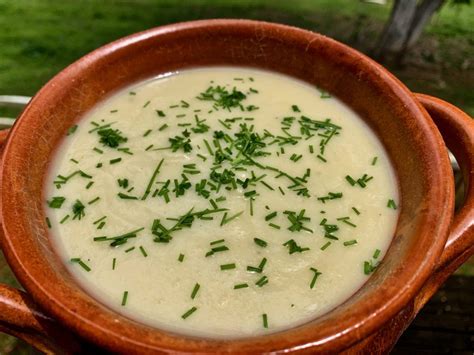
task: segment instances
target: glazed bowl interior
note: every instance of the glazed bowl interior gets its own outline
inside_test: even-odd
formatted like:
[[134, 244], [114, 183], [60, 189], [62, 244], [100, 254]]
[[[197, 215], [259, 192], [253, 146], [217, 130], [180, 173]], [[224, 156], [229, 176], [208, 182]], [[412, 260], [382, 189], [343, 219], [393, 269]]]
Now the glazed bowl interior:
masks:
[[[441, 139], [430, 119], [408, 90], [381, 67], [357, 52], [339, 43], [317, 34], [284, 26], [251, 21], [217, 20], [173, 25], [134, 35], [101, 48], [68, 67], [45, 86], [32, 101], [14, 127], [6, 147], [2, 164], [2, 214], [5, 237], [3, 243], [7, 258], [23, 285], [47, 312], [90, 340], [110, 348], [119, 343], [123, 350], [167, 349], [172, 350], [283, 350], [319, 346], [321, 350], [343, 348], [365, 337], [400, 310], [416, 293], [431, 272], [446, 240], [448, 227], [452, 216], [452, 182], [445, 176], [450, 176], [448, 159]], [[155, 75], [185, 68], [213, 65], [232, 65], [254, 67], [283, 73], [303, 80], [330, 92], [356, 111], [378, 135], [390, 157], [398, 178], [401, 201], [400, 217], [393, 241], [385, 258], [369, 281], [346, 302], [327, 314], [297, 328], [264, 336], [229, 341], [193, 338], [174, 334], [137, 323], [112, 311], [82, 291], [59, 259], [52, 246], [45, 223], [43, 181], [54, 150], [69, 127], [97, 103], [123, 87]]]

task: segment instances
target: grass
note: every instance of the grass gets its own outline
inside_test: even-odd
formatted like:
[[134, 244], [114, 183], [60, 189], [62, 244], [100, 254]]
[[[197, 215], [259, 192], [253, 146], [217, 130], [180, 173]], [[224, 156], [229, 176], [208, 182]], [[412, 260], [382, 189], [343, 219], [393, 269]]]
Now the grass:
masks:
[[[368, 4], [353, 0], [193, 0], [180, 1], [162, 0], [64, 0], [0, 0], [0, 95], [11, 94], [31, 96], [54, 75], [69, 64], [95, 48], [126, 35], [153, 27], [180, 21], [208, 18], [246, 18], [278, 22], [305, 28], [328, 35], [367, 53], [373, 48], [390, 12], [390, 7]], [[414, 91], [436, 95], [449, 101], [474, 115], [474, 5], [458, 7], [447, 5], [436, 15], [415, 47], [407, 57], [407, 64], [404, 68], [389, 67], [398, 77]], [[11, 338], [0, 335], [0, 354], [17, 353], [29, 353], [28, 349]], [[0, 255], [0, 281], [16, 284]], [[474, 275], [474, 268], [473, 263], [464, 265], [460, 272]], [[0, 108], [0, 116], [15, 116], [18, 112]]]
[[[149, 28], [173, 22], [206, 18], [247, 18], [279, 22], [306, 28], [326, 34], [366, 52], [373, 47], [385, 21], [389, 17], [390, 6], [373, 5], [351, 0], [295, 0], [291, 1], [265, 0], [187, 0], [184, 7], [181, 2], [166, 0], [153, 1], [149, 0], [123, 1], [111, 0], [77, 0], [73, 1], [39, 0], [0, 0], [0, 94], [32, 95], [50, 78], [67, 65], [93, 49], [120, 37]], [[409, 69], [391, 69], [413, 90], [434, 94], [449, 100], [474, 114], [474, 100], [472, 59], [474, 55], [474, 6], [445, 6], [429, 27], [417, 47], [409, 57]]]

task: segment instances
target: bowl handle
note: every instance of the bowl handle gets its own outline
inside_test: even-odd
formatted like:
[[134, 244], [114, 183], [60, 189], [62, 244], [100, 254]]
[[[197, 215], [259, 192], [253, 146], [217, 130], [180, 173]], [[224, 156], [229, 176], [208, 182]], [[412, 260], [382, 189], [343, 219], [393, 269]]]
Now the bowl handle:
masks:
[[[43, 352], [50, 354], [78, 353], [84, 349], [84, 344], [78, 341], [77, 337], [61, 326], [54, 320], [41, 311], [30, 296], [25, 292], [0, 283], [0, 331], [12, 335], [25, 341]], [[8, 137], [9, 129], [0, 130], [0, 156], [2, 155], [4, 146]]]
[[422, 94], [416, 94], [416, 98], [425, 108], [441, 133], [446, 145], [456, 158], [461, 170], [463, 177], [465, 195], [463, 204], [455, 213], [446, 245], [434, 272], [425, 284], [416, 299], [415, 307], [418, 312], [423, 306], [449, 276], [474, 253], [474, 119], [456, 107], [438, 98]]

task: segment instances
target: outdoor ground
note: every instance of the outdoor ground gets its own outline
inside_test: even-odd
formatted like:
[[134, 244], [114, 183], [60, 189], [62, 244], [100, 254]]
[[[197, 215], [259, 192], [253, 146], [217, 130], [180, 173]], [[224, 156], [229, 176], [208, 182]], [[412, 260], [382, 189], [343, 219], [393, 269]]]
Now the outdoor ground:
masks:
[[[121, 0], [0, 0], [0, 95], [11, 94], [33, 96], [39, 88], [64, 67], [88, 52], [113, 40], [132, 33], [160, 25], [187, 20], [209, 18], [249, 18], [284, 23], [320, 32], [352, 46], [368, 54], [375, 45], [390, 12], [390, 4], [382, 6], [354, 0], [159, 0]], [[405, 65], [399, 69], [387, 64], [389, 69], [414, 91], [432, 94], [450, 101], [474, 115], [474, 6], [455, 6], [447, 4], [433, 19], [414, 49], [407, 54]], [[29, 349], [10, 338], [0, 335], [0, 354], [15, 353], [29, 353]], [[0, 281], [14, 282], [0, 254]], [[463, 274], [474, 274], [473, 266], [465, 265]], [[0, 109], [0, 116], [12, 115], [16, 112]]]

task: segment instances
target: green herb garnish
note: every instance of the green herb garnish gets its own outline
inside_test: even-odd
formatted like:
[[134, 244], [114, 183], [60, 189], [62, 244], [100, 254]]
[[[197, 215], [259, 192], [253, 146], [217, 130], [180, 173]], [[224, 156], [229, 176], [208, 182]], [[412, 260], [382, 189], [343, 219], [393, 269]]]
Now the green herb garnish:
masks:
[[314, 274], [310, 284], [310, 289], [313, 289], [315, 285], [317, 279], [322, 273], [320, 272], [316, 269], [312, 267], [310, 269]]
[[122, 300], [121, 305], [124, 306], [126, 305], [128, 297], [128, 291], [124, 291], [122, 298]]
[[192, 291], [191, 295], [191, 299], [194, 299], [196, 296], [200, 288], [200, 284], [198, 283], [196, 283]]
[[52, 208], [58, 209], [61, 208], [62, 205], [66, 199], [64, 198], [66, 197], [58, 196], [56, 197], [52, 197], [51, 201], [47, 201], [49, 207]]
[[231, 264], [226, 264], [220, 265], [220, 270], [229, 270], [234, 269], [236, 268], [236, 264], [234, 263], [229, 263]]
[[389, 199], [387, 205], [387, 207], [395, 210], [397, 209], [397, 206], [394, 200], [393, 199]]
[[119, 129], [106, 128], [105, 129], [101, 129], [97, 131], [97, 132], [100, 137], [100, 143], [111, 148], [116, 148], [121, 144], [127, 142], [128, 139], [122, 135], [121, 131], [117, 130]]
[[84, 213], [85, 207], [80, 200], [76, 200], [76, 201], [72, 207], [73, 215], [73, 220], [77, 219], [80, 220], [85, 216], [85, 211]]
[[297, 252], [300, 253], [310, 250], [310, 248], [306, 247], [302, 247], [297, 244], [295, 240], [291, 239], [284, 243], [283, 242], [283, 246], [287, 246], [289, 251], [289, 253], [290, 255]]
[[91, 269], [86, 263], [81, 260], [81, 258], [72, 258], [69, 260], [73, 263], [76, 263], [82, 267], [85, 271], [90, 272], [91, 270]]
[[68, 129], [67, 134], [68, 136], [71, 135], [76, 132], [76, 131], [78, 127], [78, 125], [74, 125], [72, 126]]
[[197, 309], [197, 308], [193, 306], [193, 307], [184, 313], [181, 317], [182, 319], [186, 319], [187, 318], [194, 313]]
[[255, 238], [253, 239], [255, 243], [256, 244], [261, 247], [265, 247], [269, 244], [267, 242], [263, 240], [258, 238]]

